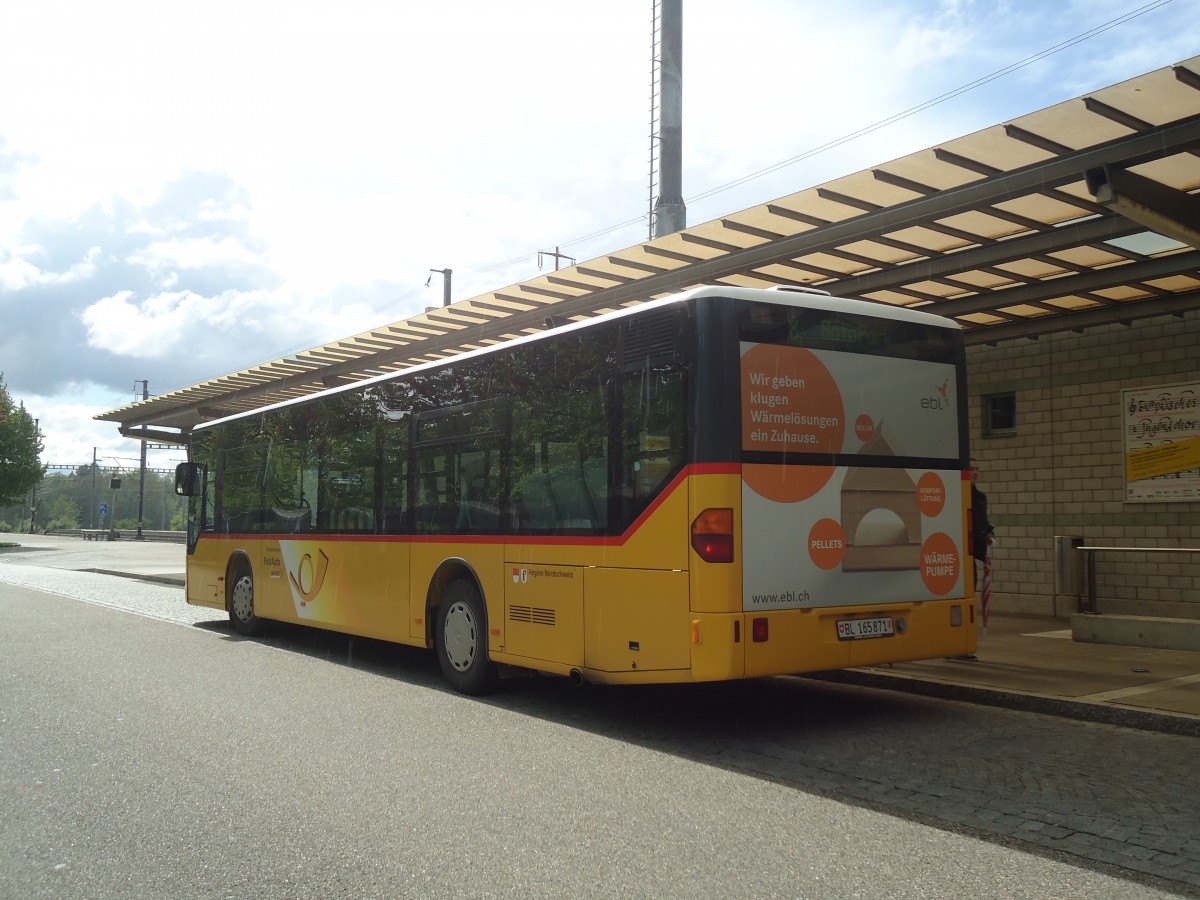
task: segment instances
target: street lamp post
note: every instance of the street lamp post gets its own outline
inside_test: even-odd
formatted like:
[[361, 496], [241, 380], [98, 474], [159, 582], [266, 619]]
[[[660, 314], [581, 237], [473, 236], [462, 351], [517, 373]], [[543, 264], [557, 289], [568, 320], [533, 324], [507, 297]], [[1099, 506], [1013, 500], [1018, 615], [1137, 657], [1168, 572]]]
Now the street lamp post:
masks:
[[431, 278], [433, 273], [441, 274], [443, 277], [443, 307], [451, 305], [451, 279], [453, 270], [451, 268], [435, 269], [430, 268]]
[[[147, 464], [147, 442], [142, 439], [140, 455], [140, 470], [136, 540], [144, 540], [143, 527], [146, 470]], [[149, 400], [148, 389], [148, 380], [142, 380], [142, 401]]]
[[116, 507], [118, 492], [121, 486], [120, 469], [114, 469], [110, 481], [110, 489], [112, 493], [112, 504], [110, 514], [109, 530], [111, 535], [115, 537], [117, 513]]
[[97, 460], [97, 448], [93, 447], [93, 460], [91, 466], [90, 512], [89, 516], [92, 530], [96, 528], [96, 517], [97, 513], [96, 490]]
[[[32, 489], [30, 509], [30, 518], [29, 533], [33, 535], [36, 531], [37, 515], [37, 488], [38, 482], [34, 482]], [[40, 419], [35, 417], [35, 446], [39, 437], [40, 425]]]

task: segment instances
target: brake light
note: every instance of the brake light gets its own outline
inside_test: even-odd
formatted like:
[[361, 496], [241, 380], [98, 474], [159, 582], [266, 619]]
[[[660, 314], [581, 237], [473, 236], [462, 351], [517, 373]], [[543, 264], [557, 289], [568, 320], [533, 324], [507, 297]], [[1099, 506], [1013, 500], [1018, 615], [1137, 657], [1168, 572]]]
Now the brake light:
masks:
[[691, 524], [691, 541], [693, 549], [704, 561], [716, 563], [728, 563], [734, 560], [733, 512], [732, 508], [708, 508], [701, 512]]

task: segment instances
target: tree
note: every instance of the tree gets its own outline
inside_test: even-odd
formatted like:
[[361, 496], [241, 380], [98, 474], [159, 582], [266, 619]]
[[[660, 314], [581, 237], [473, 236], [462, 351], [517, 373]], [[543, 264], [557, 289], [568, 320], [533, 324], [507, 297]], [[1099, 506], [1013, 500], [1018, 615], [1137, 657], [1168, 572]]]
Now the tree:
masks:
[[68, 496], [60, 496], [54, 500], [49, 509], [49, 514], [45, 521], [45, 528], [50, 531], [66, 529], [75, 529], [80, 527], [80, 506]]
[[43, 476], [46, 467], [40, 462], [39, 456], [44, 449], [39, 430], [35, 421], [24, 408], [23, 403], [19, 406], [14, 405], [0, 372], [0, 506], [6, 506], [18, 502]]

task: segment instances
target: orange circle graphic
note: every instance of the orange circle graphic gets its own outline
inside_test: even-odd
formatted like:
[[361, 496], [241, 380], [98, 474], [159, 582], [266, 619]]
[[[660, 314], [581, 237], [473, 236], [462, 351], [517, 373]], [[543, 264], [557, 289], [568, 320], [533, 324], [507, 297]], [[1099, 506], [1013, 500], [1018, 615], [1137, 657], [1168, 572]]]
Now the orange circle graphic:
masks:
[[810, 531], [808, 541], [809, 553], [815, 565], [824, 570], [831, 570], [840, 565], [845, 553], [846, 544], [844, 531], [840, 523], [833, 519], [825, 518], [816, 522]]
[[865, 414], [861, 414], [857, 419], [855, 423], [855, 432], [858, 439], [864, 443], [868, 442], [874, 437], [876, 425], [869, 415]]
[[951, 592], [957, 583], [962, 569], [961, 555], [953, 540], [946, 533], [938, 532], [933, 534], [923, 543], [920, 553], [920, 569], [922, 579], [927, 589], [934, 595], [942, 596]]
[[946, 489], [943, 481], [938, 474], [931, 472], [926, 472], [919, 479], [917, 485], [917, 501], [922, 515], [930, 518], [935, 517], [943, 510], [946, 500]]
[[[845, 416], [843, 402], [837, 383], [826, 367], [813, 352], [803, 348], [758, 344], [746, 351], [741, 358], [742, 443], [743, 450], [793, 453], [834, 454], [842, 452], [845, 433]], [[834, 466], [747, 465], [743, 470], [743, 480], [759, 495], [777, 502], [798, 502], [814, 495], [830, 480]]]

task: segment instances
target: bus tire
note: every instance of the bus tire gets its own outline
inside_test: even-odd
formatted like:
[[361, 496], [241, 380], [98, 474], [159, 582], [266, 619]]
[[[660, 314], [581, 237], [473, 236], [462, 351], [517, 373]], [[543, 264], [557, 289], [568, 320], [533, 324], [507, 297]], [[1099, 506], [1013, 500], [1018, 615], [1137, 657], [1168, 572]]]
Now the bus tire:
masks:
[[255, 636], [262, 633], [265, 624], [254, 612], [254, 585], [252, 571], [247, 562], [240, 562], [235, 569], [231, 581], [228, 609], [230, 621], [235, 631], [245, 636]]
[[439, 664], [445, 678], [456, 691], [470, 695], [483, 694], [495, 687], [497, 680], [497, 669], [488, 654], [486, 608], [482, 597], [473, 582], [465, 579], [458, 579], [447, 586], [437, 610], [436, 648]]

